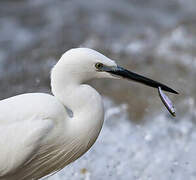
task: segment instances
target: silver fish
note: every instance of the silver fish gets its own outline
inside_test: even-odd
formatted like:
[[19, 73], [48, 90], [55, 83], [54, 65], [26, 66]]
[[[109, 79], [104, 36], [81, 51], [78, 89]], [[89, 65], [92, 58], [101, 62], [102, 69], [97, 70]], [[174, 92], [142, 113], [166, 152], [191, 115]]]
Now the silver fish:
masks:
[[176, 115], [175, 109], [174, 106], [171, 101], [163, 92], [161, 88], [162, 87], [158, 87], [158, 92], [161, 99], [161, 100], [170, 113], [171, 115], [175, 117]]

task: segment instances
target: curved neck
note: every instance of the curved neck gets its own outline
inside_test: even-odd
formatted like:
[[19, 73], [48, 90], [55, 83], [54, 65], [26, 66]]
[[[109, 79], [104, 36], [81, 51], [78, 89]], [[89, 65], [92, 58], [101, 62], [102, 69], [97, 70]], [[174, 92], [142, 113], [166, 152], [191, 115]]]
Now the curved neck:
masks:
[[51, 77], [51, 82], [52, 92], [54, 95], [62, 104], [73, 112], [73, 118], [69, 121], [73, 124], [72, 125], [79, 129], [82, 125], [83, 126], [88, 129], [97, 126], [98, 123], [101, 127], [102, 125], [104, 117], [104, 113], [102, 101], [101, 97], [97, 91], [95, 89], [88, 85], [80, 83], [76, 81], [75, 82], [73, 78], [69, 78], [69, 76], [64, 74], [63, 76], [55, 71], [55, 68], [52, 72]]

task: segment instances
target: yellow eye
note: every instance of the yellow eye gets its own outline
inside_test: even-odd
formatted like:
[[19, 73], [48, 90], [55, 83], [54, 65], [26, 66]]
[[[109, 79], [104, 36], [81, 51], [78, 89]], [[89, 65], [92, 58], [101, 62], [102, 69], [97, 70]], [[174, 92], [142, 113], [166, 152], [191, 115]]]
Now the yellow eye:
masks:
[[101, 63], [97, 63], [96, 62], [95, 67], [100, 70], [103, 66], [103, 64]]

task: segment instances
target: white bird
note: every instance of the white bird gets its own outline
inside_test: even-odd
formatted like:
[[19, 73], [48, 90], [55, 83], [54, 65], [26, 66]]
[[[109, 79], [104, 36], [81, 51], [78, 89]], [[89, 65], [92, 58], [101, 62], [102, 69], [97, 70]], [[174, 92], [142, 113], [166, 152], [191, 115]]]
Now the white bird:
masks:
[[28, 180], [33, 179], [35, 180], [58, 171], [84, 154], [95, 142], [101, 130], [104, 118], [104, 111], [101, 97], [95, 89], [84, 83], [89, 80], [96, 78], [117, 78], [121, 77], [131, 79], [156, 88], [160, 87], [164, 90], [174, 93], [178, 93], [167, 86], [124, 69], [118, 66], [114, 61], [91, 49], [85, 48], [76, 48], [68, 51], [64, 54], [53, 68], [51, 74], [51, 86], [53, 95], [41, 93], [32, 93], [19, 95], [0, 101], [0, 180]]

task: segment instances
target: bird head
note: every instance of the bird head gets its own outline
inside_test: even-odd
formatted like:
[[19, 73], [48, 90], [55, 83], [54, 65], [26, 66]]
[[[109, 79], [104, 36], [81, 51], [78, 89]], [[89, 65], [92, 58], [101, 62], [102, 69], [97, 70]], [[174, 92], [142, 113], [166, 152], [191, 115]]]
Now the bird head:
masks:
[[[64, 53], [59, 61], [53, 69], [52, 74], [58, 74], [59, 79], [60, 78], [68, 78], [70, 81], [78, 83], [82, 83], [89, 80], [96, 78], [105, 78], [126, 79], [131, 80], [155, 88], [161, 87], [161, 89], [172, 93], [178, 94], [178, 92], [177, 92], [171, 88], [161, 83], [148, 78], [130, 71], [117, 65], [115, 61], [110, 59], [98, 52], [94, 50], [86, 48], [76, 48], [74, 49], [68, 50], [68, 51]], [[57, 73], [53, 73], [53, 71], [55, 72]]]

